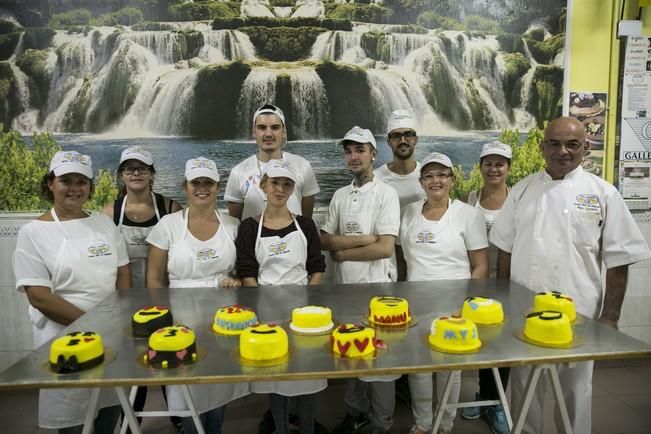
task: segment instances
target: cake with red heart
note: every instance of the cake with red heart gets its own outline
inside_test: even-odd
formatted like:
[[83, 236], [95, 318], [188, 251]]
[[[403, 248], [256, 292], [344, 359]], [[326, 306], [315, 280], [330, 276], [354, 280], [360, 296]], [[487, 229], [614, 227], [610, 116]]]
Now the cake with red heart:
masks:
[[350, 323], [341, 325], [332, 332], [330, 341], [331, 351], [337, 356], [350, 358], [368, 356], [374, 354], [376, 341], [375, 332], [372, 328], [357, 324]]
[[104, 359], [104, 349], [101, 336], [91, 331], [74, 331], [63, 336], [53, 341], [50, 347], [49, 363], [52, 370], [58, 373], [69, 373], [78, 372], [99, 365]]
[[153, 367], [166, 369], [169, 368], [174, 368], [182, 364], [195, 362], [197, 357], [196, 340], [194, 331], [190, 328], [180, 324], [159, 329], [149, 337], [149, 343], [147, 352], [144, 357], [144, 361]]

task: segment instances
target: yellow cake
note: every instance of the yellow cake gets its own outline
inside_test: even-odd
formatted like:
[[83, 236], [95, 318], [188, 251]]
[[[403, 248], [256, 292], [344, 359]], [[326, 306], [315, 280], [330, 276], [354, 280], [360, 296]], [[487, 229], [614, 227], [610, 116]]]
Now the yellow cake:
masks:
[[457, 317], [440, 317], [432, 322], [429, 338], [430, 344], [436, 349], [441, 351], [458, 352], [468, 352], [476, 350], [482, 345], [478, 335], [477, 327], [471, 320]]
[[159, 329], [150, 336], [148, 350], [144, 357], [145, 362], [157, 368], [173, 368], [185, 363], [191, 363], [196, 361], [197, 356], [195, 332], [192, 329], [184, 325], [180, 324]]
[[86, 332], [76, 331], [67, 334], [53, 341], [50, 347], [49, 361], [51, 369], [58, 373], [67, 373], [76, 372], [99, 365], [104, 359], [104, 349], [101, 336], [93, 332]]
[[534, 299], [534, 311], [558, 311], [567, 315], [570, 321], [575, 321], [576, 317], [575, 305], [573, 299], [570, 297], [557, 291], [553, 291], [549, 292], [541, 292], [536, 295]]
[[467, 297], [462, 306], [461, 316], [472, 321], [476, 324], [481, 325], [489, 325], [502, 323], [504, 320], [504, 314], [501, 302], [493, 299], [481, 297]]
[[573, 334], [569, 318], [566, 314], [555, 311], [538, 311], [527, 314], [524, 329], [524, 336], [530, 340], [544, 344], [559, 345], [568, 344], [572, 342], [573, 338]]
[[149, 306], [141, 309], [134, 313], [132, 317], [132, 331], [134, 336], [139, 337], [148, 337], [157, 330], [161, 328], [173, 325], [173, 317], [168, 307], [164, 306]]
[[292, 314], [292, 321], [290, 324], [290, 328], [295, 331], [303, 333], [317, 333], [326, 332], [332, 329], [333, 325], [332, 318], [332, 312], [330, 308], [319, 306], [306, 306], [293, 309]]
[[356, 357], [361, 357], [374, 354], [375, 348], [375, 332], [372, 328], [357, 324], [349, 324], [351, 323], [338, 326], [332, 333], [330, 343], [332, 352], [338, 356], [351, 358]]
[[288, 336], [284, 329], [278, 325], [269, 323], [270, 324], [259, 324], [246, 328], [240, 335], [240, 353], [241, 357], [250, 360], [262, 361], [278, 359], [288, 354]]
[[408, 302], [406, 299], [398, 297], [388, 296], [376, 296], [371, 299], [369, 306], [369, 313], [368, 320], [373, 324], [393, 326], [400, 325], [406, 325], [411, 319]]
[[214, 317], [213, 330], [217, 333], [227, 335], [239, 335], [247, 328], [258, 323], [257, 315], [253, 309], [239, 305], [220, 307], [216, 312]]

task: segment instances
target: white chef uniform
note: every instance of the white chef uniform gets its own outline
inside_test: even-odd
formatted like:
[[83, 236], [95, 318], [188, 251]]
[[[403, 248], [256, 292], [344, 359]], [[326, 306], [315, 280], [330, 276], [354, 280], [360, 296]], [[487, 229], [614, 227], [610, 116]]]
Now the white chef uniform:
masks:
[[[129, 260], [123, 238], [110, 218], [102, 214], [93, 214], [86, 218], [63, 221], [59, 221], [55, 212], [51, 210], [53, 222], [34, 220], [24, 226], [19, 233], [13, 261], [17, 289], [22, 292], [26, 286], [43, 286], [51, 288], [55, 294], [85, 311], [89, 310], [115, 290], [118, 267], [128, 264]], [[53, 429], [83, 425], [91, 388], [79, 389], [53, 389], [41, 390], [39, 394], [39, 427]], [[59, 334], [66, 327], [49, 319], [30, 305], [29, 311], [34, 337], [34, 346], [39, 346]], [[105, 390], [100, 394], [99, 409], [119, 403], [113, 391]]]
[[[229, 276], [235, 265], [236, 253], [234, 242], [238, 225], [238, 220], [228, 216], [222, 216], [215, 212], [220, 223], [218, 230], [211, 239], [204, 241], [196, 239], [188, 229], [188, 208], [163, 217], [153, 229], [146, 241], [156, 247], [168, 251], [168, 260], [167, 267], [170, 288], [217, 287], [222, 279]], [[225, 383], [212, 385], [189, 385], [190, 392], [198, 412], [203, 413], [226, 404], [235, 399], [250, 394], [249, 383]], [[169, 410], [186, 410], [187, 407], [180, 388], [176, 386], [166, 386], [168, 393], [167, 397]]]
[[[606, 269], [634, 263], [651, 257], [646, 243], [618, 191], [604, 180], [586, 172], [580, 166], [555, 182], [545, 171], [531, 175], [514, 186], [491, 230], [490, 241], [500, 249], [511, 254], [511, 279], [535, 291], [555, 290], [568, 294], [574, 299], [577, 312], [592, 318], [597, 318], [602, 306], [604, 282], [602, 278], [603, 264]], [[593, 362], [584, 362], [557, 366], [573, 428], [576, 433], [589, 433], [591, 428], [591, 382]], [[542, 432], [542, 408], [545, 387], [540, 382], [525, 424], [524, 432], [535, 433]], [[521, 403], [529, 368], [515, 368], [511, 370], [512, 401], [516, 406]], [[557, 417], [557, 426], [561, 426]]]
[[[278, 236], [261, 237], [264, 211], [260, 218], [256, 239], [255, 255], [259, 266], [258, 273], [258, 282], [261, 286], [284, 285], [305, 285], [308, 281], [308, 274], [306, 269], [307, 253], [308, 246], [306, 238], [294, 216], [292, 216], [296, 230], [289, 233], [282, 238]], [[251, 383], [251, 391], [255, 393], [274, 393], [286, 396], [293, 396], [317, 393], [327, 387], [327, 379], [317, 380], [283, 381], [273, 382], [257, 382]], [[270, 291], [273, 289], [263, 289], [260, 291]]]
[[[255, 154], [234, 166], [230, 173], [224, 194], [225, 201], [243, 204], [242, 221], [249, 217], [256, 217], [264, 211], [265, 205], [265, 196], [259, 186], [260, 181], [268, 163], [259, 161]], [[320, 190], [313, 170], [309, 162], [305, 158], [284, 151], [281, 158], [289, 162], [295, 173], [297, 178], [294, 191], [287, 202], [287, 206], [292, 213], [298, 215], [302, 215], [302, 198], [317, 194]]]
[[[496, 219], [501, 209], [491, 210], [482, 207], [480, 203], [481, 199], [481, 192], [474, 190], [469, 193], [467, 201], [468, 204], [475, 207], [481, 211], [484, 217], [487, 235], [490, 234], [490, 230]], [[489, 243], [489, 277], [496, 278], [497, 264], [497, 259], [498, 249], [491, 243]], [[510, 194], [510, 189], [508, 186], [507, 190]]]
[[382, 165], [374, 170], [374, 175], [375, 179], [381, 181], [395, 189], [398, 194], [400, 203], [400, 209], [403, 210], [409, 204], [425, 198], [425, 193], [420, 183], [421, 164], [417, 160], [415, 170], [406, 175], [397, 174], [389, 169], [387, 164]]

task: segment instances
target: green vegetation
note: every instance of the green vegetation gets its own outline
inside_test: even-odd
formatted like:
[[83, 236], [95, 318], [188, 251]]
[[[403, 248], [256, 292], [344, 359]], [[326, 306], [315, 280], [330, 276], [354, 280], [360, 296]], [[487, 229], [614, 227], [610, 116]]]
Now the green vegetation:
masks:
[[25, 33], [23, 39], [23, 49], [46, 49], [50, 44], [53, 38], [56, 33], [56, 31], [48, 27], [33, 27], [31, 28], [26, 28]]
[[136, 31], [172, 31], [177, 28], [173, 25], [168, 23], [160, 22], [143, 21], [139, 23], [132, 26], [132, 29]]
[[270, 0], [270, 5], [273, 7], [292, 7], [296, 5], [296, 1], [294, 0]]
[[95, 180], [95, 190], [90, 200], [85, 204], [84, 208], [88, 210], [99, 210], [108, 203], [113, 201], [117, 198], [119, 191], [117, 185], [117, 177], [109, 170], [99, 168], [98, 175]]
[[238, 29], [242, 27], [262, 27], [266, 28], [285, 27], [289, 28], [312, 27], [320, 27], [327, 30], [338, 30], [351, 31], [353, 27], [349, 19], [336, 19], [328, 18], [324, 19], [308, 17], [298, 18], [283, 18], [251, 17], [246, 18], [238, 17], [218, 17], [213, 20], [212, 27], [215, 30], [228, 29]]
[[496, 34], [501, 33], [502, 29], [498, 21], [489, 19], [478, 15], [470, 15], [466, 17], [464, 23], [464, 27], [468, 30], [483, 32], [491, 34]]
[[20, 33], [16, 32], [14, 33], [0, 35], [0, 60], [5, 60], [9, 59], [14, 52], [15, 48], [19, 41]]
[[542, 127], [544, 121], [560, 116], [562, 107], [561, 108], [563, 81], [563, 69], [557, 66], [538, 65], [534, 74], [532, 88], [527, 106], [527, 110], [535, 116], [539, 127]]
[[13, 73], [8, 62], [0, 62], [0, 123], [3, 127], [0, 131], [8, 131], [13, 117], [18, 113], [15, 113], [16, 102], [14, 96], [13, 88], [14, 84], [14, 78]]
[[559, 34], [542, 41], [538, 41], [534, 39], [525, 38], [532, 56], [539, 63], [547, 64], [552, 63], [554, 59], [564, 48], [564, 34]]
[[523, 54], [519, 53], [509, 53], [504, 55], [504, 60], [506, 67], [503, 82], [503, 90], [510, 107], [518, 107], [521, 102], [520, 92], [522, 84], [521, 82], [521, 78], [529, 69], [531, 65], [528, 59]]
[[353, 21], [359, 21], [371, 23], [390, 23], [393, 16], [393, 10], [382, 6], [373, 5], [353, 4], [325, 3], [327, 18], [345, 19]]
[[51, 76], [51, 72], [47, 66], [48, 53], [44, 50], [38, 50], [28, 49], [18, 57], [16, 64], [23, 72], [31, 78], [30, 87], [31, 106], [36, 107], [40, 107], [46, 102], [49, 90]]
[[521, 36], [516, 34], [502, 34], [496, 36], [502, 50], [509, 53], [520, 53], [524, 54], [524, 43]]
[[262, 27], [244, 27], [239, 30], [248, 35], [252, 43], [255, 47], [257, 56], [272, 61], [294, 61], [304, 59], [309, 57], [311, 49], [319, 34], [327, 30], [316, 27], [302, 27], [298, 28], [280, 27], [274, 27], [270, 28]]
[[61, 13], [52, 15], [49, 21], [49, 26], [56, 29], [64, 29], [75, 26], [84, 26], [90, 24], [92, 17], [92, 13], [87, 9], [80, 8]]
[[0, 34], [6, 34], [15, 32], [21, 30], [19, 26], [17, 26], [12, 22], [7, 20], [1, 19], [0, 20]]
[[209, 20], [221, 17], [235, 17], [239, 16], [239, 7], [237, 3], [223, 3], [210, 1], [212, 2], [198, 2], [178, 4], [171, 6], [169, 10], [170, 18], [175, 21], [184, 21]]
[[98, 26], [108, 26], [125, 25], [130, 26], [143, 21], [144, 17], [141, 10], [133, 7], [125, 7], [115, 12], [102, 15], [92, 20], [90, 24]]

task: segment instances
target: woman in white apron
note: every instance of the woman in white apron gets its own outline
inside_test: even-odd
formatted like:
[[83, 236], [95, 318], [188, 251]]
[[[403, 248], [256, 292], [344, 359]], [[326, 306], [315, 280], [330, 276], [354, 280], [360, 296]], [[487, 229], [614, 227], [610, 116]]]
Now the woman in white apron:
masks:
[[[33, 330], [35, 346], [39, 346], [56, 336], [68, 325], [77, 319], [116, 289], [132, 287], [126, 247], [115, 225], [104, 214], [90, 214], [81, 209], [92, 193], [92, 165], [90, 157], [71, 151], [60, 151], [55, 154], [42, 184], [43, 195], [53, 202], [53, 208], [21, 228], [13, 261], [17, 289], [26, 293], [30, 303], [29, 312]], [[57, 429], [62, 434], [81, 433], [91, 389], [55, 389], [41, 390], [39, 394], [39, 427]], [[120, 413], [117, 398], [111, 390], [100, 394], [99, 413], [95, 421], [95, 433], [112, 433]]]
[[[483, 218], [480, 212], [471, 206], [456, 200], [450, 200], [449, 194], [454, 182], [453, 166], [449, 158], [442, 154], [434, 153], [427, 156], [422, 163], [420, 182], [426, 194], [425, 202], [416, 202], [406, 207], [401, 221], [400, 240], [406, 264], [408, 281], [422, 281], [444, 279], [488, 278], [488, 268], [487, 241]], [[412, 401], [412, 410], [415, 420], [412, 433], [427, 433], [431, 431], [433, 422], [432, 400], [433, 388], [431, 373], [408, 375]], [[436, 373], [438, 402], [440, 402], [448, 378], [451, 374], [454, 382], [449, 402], [458, 402], [460, 390], [460, 371]], [[450, 433], [456, 414], [456, 410], [446, 410], [438, 433]]]
[[[186, 161], [184, 188], [188, 204], [188, 208], [163, 217], [146, 239], [150, 245], [147, 270], [147, 288], [169, 287], [174, 288], [211, 287], [240, 287], [240, 281], [232, 276], [236, 259], [234, 240], [237, 231], [238, 221], [231, 217], [219, 215], [216, 210], [219, 187], [219, 174], [214, 161], [201, 157]], [[211, 433], [220, 433], [226, 403], [250, 393], [248, 383], [208, 385], [190, 385], [190, 392], [205, 429]], [[180, 388], [173, 386], [167, 386], [169, 410], [187, 410]], [[197, 432], [192, 419], [183, 417], [183, 426], [185, 434]]]
[[[481, 211], [484, 218], [487, 236], [509, 193], [510, 189], [506, 183], [510, 170], [512, 151], [510, 146], [499, 141], [495, 141], [484, 144], [480, 156], [480, 170], [484, 184], [481, 189], [471, 191], [466, 202]], [[464, 407], [461, 414], [463, 418], [471, 420], [478, 419], [483, 414], [494, 433], [499, 434], [508, 432], [503, 406], [498, 405], [489, 407]], [[477, 401], [500, 399], [491, 369], [479, 369], [479, 392], [476, 396]], [[489, 257], [489, 277], [496, 277], [497, 263], [497, 248], [491, 244], [488, 251]], [[499, 371], [503, 387], [507, 386], [510, 368], [502, 367]]]
[[[313, 221], [307, 217], [293, 215], [287, 207], [287, 202], [293, 191], [297, 176], [290, 164], [281, 160], [271, 160], [267, 166], [261, 182], [262, 191], [266, 194], [267, 204], [264, 211], [257, 220], [252, 217], [244, 220], [240, 226], [236, 243], [237, 249], [237, 270], [244, 286], [303, 285], [315, 285], [320, 283], [322, 274], [325, 270], [325, 260], [321, 252], [319, 233]], [[256, 382], [251, 384], [251, 391], [255, 393], [268, 393], [276, 433], [285, 434], [289, 432], [288, 397], [296, 397], [301, 434], [310, 434], [314, 431], [316, 403], [315, 394], [327, 387], [327, 380], [316, 380], [269, 382]]]

